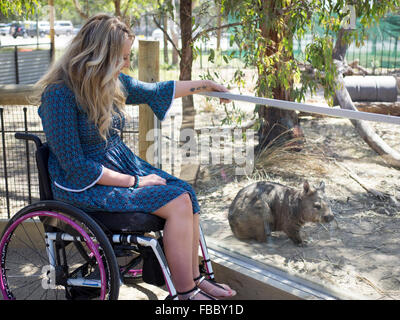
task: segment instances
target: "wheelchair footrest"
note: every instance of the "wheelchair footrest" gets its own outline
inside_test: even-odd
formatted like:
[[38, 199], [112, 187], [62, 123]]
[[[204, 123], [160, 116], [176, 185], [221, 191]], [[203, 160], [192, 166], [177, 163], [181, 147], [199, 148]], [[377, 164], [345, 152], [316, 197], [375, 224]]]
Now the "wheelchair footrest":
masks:
[[125, 244], [129, 243], [138, 245], [139, 251], [143, 259], [143, 268], [142, 277], [144, 282], [155, 285], [160, 286], [164, 286], [166, 277], [170, 279], [170, 274], [167, 262], [164, 254], [163, 249], [161, 238], [157, 239], [150, 237], [138, 235], [126, 234], [116, 234], [112, 236], [113, 243], [120, 243]]

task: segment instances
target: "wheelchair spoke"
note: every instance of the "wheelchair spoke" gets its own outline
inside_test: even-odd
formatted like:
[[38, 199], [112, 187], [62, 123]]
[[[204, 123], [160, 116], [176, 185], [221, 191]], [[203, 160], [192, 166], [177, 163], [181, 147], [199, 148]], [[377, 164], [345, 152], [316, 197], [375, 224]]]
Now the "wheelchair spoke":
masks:
[[[69, 214], [50, 211], [38, 211], [21, 210], [8, 224], [0, 241], [0, 253], [1, 257], [0, 274], [2, 281], [0, 292], [5, 299], [114, 299], [118, 297], [120, 281], [118, 265], [111, 245], [103, 230], [92, 220], [80, 213], [74, 213], [70, 218]], [[49, 224], [41, 225], [36, 220], [40, 221]]]
[[28, 245], [30, 244], [28, 244], [24, 241], [18, 236], [14, 234], [13, 236], [15, 237], [25, 245], [26, 247], [27, 248], [32, 252], [36, 254], [41, 260], [45, 262], [48, 261], [44, 256], [40, 254], [39, 250], [35, 250]]
[[[35, 219], [31, 218], [32, 219], [28, 219], [32, 221], [35, 226], [38, 235], [42, 236], [42, 240], [44, 244], [45, 242], [45, 240], [43, 236], [42, 235], [41, 231], [40, 231], [36, 221]], [[24, 225], [22, 225], [22, 227], [25, 233], [33, 246], [34, 247], [36, 248], [34, 244], [28, 235], [28, 234], [25, 229]]]
[[[27, 292], [28, 290], [29, 294], [23, 298], [23, 300], [25, 300], [33, 294], [35, 290], [30, 290], [29, 288], [33, 286], [36, 282], [42, 280], [33, 280], [27, 283], [26, 282], [26, 281], [17, 287], [14, 287], [13, 290], [15, 291], [19, 291], [23, 289], [25, 289], [22, 291]], [[36, 287], [35, 285], [35, 289], [39, 288], [40, 286], [41, 281]]]

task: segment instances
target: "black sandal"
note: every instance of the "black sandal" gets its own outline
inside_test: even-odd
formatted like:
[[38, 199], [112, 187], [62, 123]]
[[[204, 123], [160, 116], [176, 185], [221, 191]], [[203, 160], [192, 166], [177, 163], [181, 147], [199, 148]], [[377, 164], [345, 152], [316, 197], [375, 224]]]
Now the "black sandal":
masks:
[[[205, 281], [221, 289], [230, 293], [232, 295], [226, 296], [219, 296], [211, 295], [217, 299], [231, 298], [232, 297], [236, 295], [236, 291], [232, 290], [234, 289], [224, 287], [216, 282], [215, 280], [211, 279], [207, 279], [203, 276], [201, 275], [193, 279], [196, 283], [196, 286], [198, 286], [204, 281]], [[210, 295], [212, 294], [207, 294]]]
[[184, 292], [177, 292], [178, 295], [186, 295], [190, 293], [193, 293], [187, 298], [183, 300], [195, 300], [194, 297], [199, 294], [201, 294], [206, 297], [210, 299], [211, 300], [217, 300], [217, 299], [211, 296], [204, 292], [196, 286], [194, 288], [188, 291]]

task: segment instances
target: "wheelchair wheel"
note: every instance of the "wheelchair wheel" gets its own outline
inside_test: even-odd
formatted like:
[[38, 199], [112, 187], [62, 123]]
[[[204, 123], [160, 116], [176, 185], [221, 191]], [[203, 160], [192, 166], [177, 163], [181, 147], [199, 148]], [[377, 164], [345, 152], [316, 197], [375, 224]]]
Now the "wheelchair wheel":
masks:
[[[94, 221], [84, 213], [68, 205], [58, 205], [48, 206], [39, 203], [26, 207], [16, 214], [7, 224], [0, 241], [0, 255], [1, 259], [0, 272], [0, 289], [4, 299], [31, 299], [35, 300], [50, 299], [118, 299], [120, 281], [118, 265], [110, 243], [103, 231]], [[54, 209], [61, 206], [63, 210]]]

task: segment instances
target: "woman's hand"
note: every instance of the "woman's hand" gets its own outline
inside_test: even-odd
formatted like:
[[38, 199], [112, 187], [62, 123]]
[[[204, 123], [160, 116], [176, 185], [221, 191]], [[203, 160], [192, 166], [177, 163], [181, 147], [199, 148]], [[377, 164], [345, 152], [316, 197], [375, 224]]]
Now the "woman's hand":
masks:
[[138, 187], [150, 186], [157, 185], [166, 185], [166, 180], [163, 178], [155, 174], [149, 174], [151, 175], [143, 176], [139, 176], [139, 183]]
[[[227, 88], [220, 84], [216, 83], [213, 81], [209, 80], [209, 82], [208, 86], [210, 89], [210, 91], [223, 92], [229, 92], [229, 90]], [[232, 100], [221, 98], [220, 99], [220, 103], [230, 103], [231, 101]]]
[[[202, 92], [210, 91], [223, 92], [229, 92], [229, 90], [222, 85], [218, 84], [213, 81], [209, 80], [194, 80], [192, 81], [177, 81], [175, 88], [175, 94], [174, 98], [178, 98]], [[229, 103], [231, 100], [221, 98], [220, 101], [222, 103]]]

